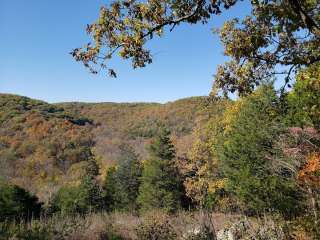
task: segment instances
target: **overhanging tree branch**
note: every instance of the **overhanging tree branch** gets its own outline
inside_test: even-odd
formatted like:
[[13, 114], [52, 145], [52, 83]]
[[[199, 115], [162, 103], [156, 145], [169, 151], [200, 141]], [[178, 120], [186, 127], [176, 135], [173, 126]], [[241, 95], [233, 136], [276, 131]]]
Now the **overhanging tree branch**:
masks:
[[313, 33], [318, 37], [320, 37], [320, 28], [313, 18], [306, 13], [306, 12], [301, 5], [299, 1], [300, 0], [288, 0], [292, 8], [297, 15], [300, 16], [301, 19], [306, 27]]

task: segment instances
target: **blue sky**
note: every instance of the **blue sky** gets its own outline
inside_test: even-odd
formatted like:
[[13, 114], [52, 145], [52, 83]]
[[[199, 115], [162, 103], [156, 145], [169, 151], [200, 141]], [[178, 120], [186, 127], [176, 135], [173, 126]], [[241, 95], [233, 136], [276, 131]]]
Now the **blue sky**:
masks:
[[212, 33], [211, 28], [221, 26], [224, 20], [234, 17], [242, 17], [250, 13], [249, 5], [246, 1], [235, 8], [226, 12], [222, 15], [213, 17], [207, 25], [182, 25], [160, 39], [155, 39], [149, 44], [154, 56], [154, 63], [142, 69], [133, 70], [129, 62], [114, 60], [113, 67], [118, 71], [118, 79], [113, 79], [102, 76], [90, 74], [80, 63], [75, 62], [68, 53], [74, 48], [84, 45], [88, 40], [85, 31], [86, 24], [93, 22], [97, 19], [100, 6], [110, 1], [103, 0], [0, 0], [0, 43], [1, 47], [0, 70], [0, 92], [18, 94], [51, 102], [74, 101], [97, 102], [140, 102], [144, 101], [159, 102], [166, 102], [181, 98], [192, 96], [206, 95], [210, 92], [214, 73], [218, 64], [223, 63], [226, 59], [223, 55], [223, 49], [217, 37]]

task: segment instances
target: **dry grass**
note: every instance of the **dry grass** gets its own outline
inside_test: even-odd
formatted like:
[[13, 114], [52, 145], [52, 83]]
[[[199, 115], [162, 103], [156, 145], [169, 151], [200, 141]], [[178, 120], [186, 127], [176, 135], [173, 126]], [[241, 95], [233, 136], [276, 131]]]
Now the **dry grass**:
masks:
[[[150, 231], [147, 229], [152, 229], [152, 231], [162, 231], [166, 230], [162, 223], [168, 224], [174, 233], [177, 240], [185, 240], [188, 235], [198, 231], [201, 227], [201, 215], [197, 212], [187, 212], [181, 211], [174, 215], [168, 215], [155, 211], [151, 215], [154, 222], [161, 227], [157, 230], [155, 225], [150, 224], [150, 214], [140, 217], [125, 213], [94, 213], [83, 216], [55, 216], [38, 220], [34, 220], [26, 224], [23, 223], [11, 225], [8, 229], [7, 236], [1, 236], [1, 224], [0, 227], [0, 240], [5, 239], [17, 239], [64, 240], [139, 240], [139, 231]], [[272, 239], [270, 238], [260, 238], [265, 235], [276, 236], [280, 239], [285, 239], [283, 229], [278, 227], [280, 226], [270, 218], [264, 219], [248, 219], [247, 229], [243, 232], [244, 236], [260, 236], [256, 238], [247, 238], [250, 239]], [[229, 228], [236, 225], [243, 216], [217, 213], [212, 213], [211, 218], [212, 223], [217, 232], [225, 227]], [[293, 239], [300, 240], [313, 240], [303, 231], [297, 231]], [[143, 232], [148, 236], [149, 232]]]

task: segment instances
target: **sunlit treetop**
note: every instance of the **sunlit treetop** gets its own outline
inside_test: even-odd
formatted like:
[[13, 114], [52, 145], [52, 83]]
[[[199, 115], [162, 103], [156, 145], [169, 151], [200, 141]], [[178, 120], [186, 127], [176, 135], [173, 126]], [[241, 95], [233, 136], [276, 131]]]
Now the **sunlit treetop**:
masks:
[[220, 37], [225, 49], [224, 53], [232, 59], [219, 67], [215, 76], [215, 88], [222, 89], [224, 93], [233, 92], [243, 95], [250, 93], [259, 85], [263, 82], [282, 75], [283, 82], [281, 91], [284, 91], [286, 87], [290, 87], [293, 77], [301, 67], [307, 66], [320, 61], [320, 16], [319, 12], [320, 8], [320, 2], [315, 0], [269, 0], [265, 1], [252, 1], [252, 15], [247, 17], [242, 21], [235, 19], [225, 22], [219, 33]]
[[[288, 84], [296, 70], [304, 66], [309, 65], [320, 60], [319, 46], [320, 30], [320, 18], [319, 14], [320, 4], [318, 0], [251, 0], [252, 8], [252, 14], [242, 21], [235, 19], [226, 22], [218, 32], [225, 47], [225, 54], [232, 59], [225, 64], [218, 67], [214, 89], [223, 93], [236, 92], [240, 95], [244, 95], [253, 91], [257, 85], [261, 84], [262, 80], [277, 74], [286, 74], [284, 87]], [[74, 49], [71, 53], [76, 61], [80, 61], [93, 73], [107, 73], [113, 77], [117, 76], [115, 70], [110, 67], [110, 60], [117, 53], [121, 58], [131, 60], [133, 68], [144, 67], [152, 62], [152, 54], [145, 44], [155, 36], [162, 36], [166, 30], [171, 31], [181, 23], [195, 24], [200, 22], [206, 24], [211, 16], [218, 15], [224, 10], [237, 5], [242, 0], [150, 0], [146, 1], [138, 0], [117, 0], [109, 5], [101, 7], [99, 19], [95, 22], [87, 26], [87, 32], [93, 40], [84, 47]], [[282, 65], [281, 71], [275, 72], [276, 65]]]

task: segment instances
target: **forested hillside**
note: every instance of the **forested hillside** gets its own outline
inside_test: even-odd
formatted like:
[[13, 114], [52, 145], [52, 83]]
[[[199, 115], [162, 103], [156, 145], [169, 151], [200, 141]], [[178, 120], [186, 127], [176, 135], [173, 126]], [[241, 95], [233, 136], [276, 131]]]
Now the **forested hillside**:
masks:
[[121, 157], [119, 147], [124, 144], [128, 144], [134, 148], [135, 152], [139, 154], [143, 159], [147, 157], [146, 146], [154, 136], [156, 136], [159, 124], [165, 124], [171, 131], [172, 135], [172, 139], [177, 149], [177, 156], [184, 157], [192, 144], [192, 132], [197, 122], [200, 118], [204, 118], [208, 114], [205, 110], [209, 102], [209, 97], [193, 97], [165, 104], [151, 103], [94, 103], [90, 104], [84, 103], [65, 103], [56, 105], [62, 107], [68, 111], [81, 116], [92, 119], [96, 126], [92, 132], [96, 143], [95, 148], [97, 159], [103, 169], [107, 166], [116, 162]]
[[51, 104], [16, 95], [0, 94], [0, 144], [0, 177], [19, 185], [38, 195], [43, 200], [47, 199], [60, 186], [67, 183], [77, 183], [84, 173], [85, 166], [90, 158], [94, 156], [99, 164], [101, 177], [105, 175], [108, 168], [118, 162], [121, 157], [121, 147], [125, 144], [132, 146], [140, 157], [147, 158], [146, 145], [156, 134], [159, 124], [166, 124], [172, 132], [172, 137], [177, 148], [178, 156], [185, 156], [192, 143], [192, 131], [203, 111], [208, 99], [204, 97], [195, 97], [165, 104], [149, 103], [125, 103], [121, 104], [113, 103], [73, 103]]
[[93, 127], [92, 123], [87, 119], [67, 113], [64, 109], [44, 102], [14, 95], [0, 94], [0, 175], [4, 180], [8, 180], [38, 194], [40, 198], [48, 198], [56, 189], [56, 187], [66, 182], [77, 180], [81, 174], [81, 170], [91, 156], [91, 148], [94, 143], [92, 139], [91, 130]]

